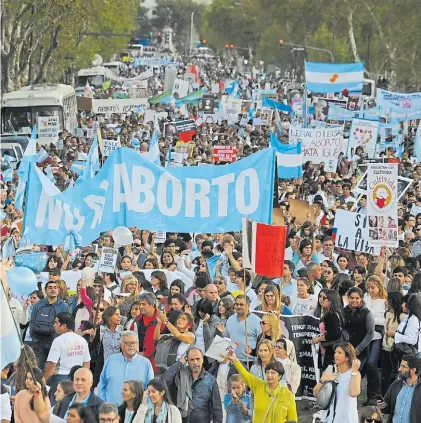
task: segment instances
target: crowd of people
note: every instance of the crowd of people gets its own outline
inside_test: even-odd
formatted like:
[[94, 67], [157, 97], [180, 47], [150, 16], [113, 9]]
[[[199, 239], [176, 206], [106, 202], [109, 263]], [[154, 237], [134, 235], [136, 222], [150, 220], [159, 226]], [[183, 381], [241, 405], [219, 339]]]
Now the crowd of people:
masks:
[[[382, 249], [380, 256], [336, 248], [332, 230], [336, 211], [340, 209], [366, 214], [366, 198], [353, 193], [358, 182], [357, 171], [365, 156], [360, 148], [353, 157], [340, 159], [336, 172], [325, 172], [324, 166], [306, 162], [302, 179], [278, 180], [276, 204], [288, 229], [283, 277], [269, 279], [243, 269], [241, 233], [166, 233], [166, 239], [157, 241], [157, 234], [145, 228], [130, 228], [134, 242], [119, 249], [115, 272], [99, 272], [97, 268], [102, 249], [115, 246], [112, 228], [89, 245], [65, 252], [63, 246], [31, 245], [32, 250], [48, 254], [37, 285], [28, 290], [25, 300], [12, 297], [13, 286], [2, 280], [13, 316], [25, 343], [18, 361], [2, 369], [1, 422], [66, 423], [196, 423], [290, 423], [299, 421], [295, 396], [301, 383], [300, 359], [294, 344], [282, 331], [280, 315], [312, 315], [320, 319], [320, 335], [313, 338], [321, 376], [312, 394], [320, 399], [328, 386], [334, 386], [334, 397], [317, 416], [325, 423], [380, 423], [386, 414], [390, 423], [417, 423], [421, 417], [421, 273], [421, 213], [412, 211], [421, 206], [420, 184], [421, 165], [411, 158], [414, 133], [408, 132], [398, 174], [413, 178], [413, 184], [400, 200], [398, 211], [399, 249]], [[276, 123], [254, 127], [252, 121], [240, 126], [241, 114], [237, 123], [229, 126], [227, 121], [202, 123], [193, 137], [194, 148], [181, 165], [213, 164], [213, 145], [235, 146], [238, 160], [270, 145], [269, 136]], [[121, 146], [147, 152], [154, 126], [162, 130], [164, 121], [144, 122], [142, 114], [102, 116], [80, 113], [80, 127], [91, 128], [97, 121], [104, 140], [119, 135]], [[73, 162], [88, 154], [91, 140], [62, 131], [59, 143], [44, 147], [50, 157], [39, 164], [43, 171], [54, 168], [54, 182], [61, 191], [71, 188], [78, 175], [72, 169]], [[15, 208], [14, 202], [18, 180], [17, 171], [10, 182], [1, 183], [1, 228], [3, 268], [13, 268], [22, 235], [18, 227], [23, 213]], [[231, 67], [201, 65], [201, 86], [234, 74]], [[299, 221], [290, 211], [291, 199], [307, 200], [317, 216], [313, 221]], [[157, 105], [154, 110], [168, 112], [167, 122], [182, 118], [197, 118], [196, 106], [181, 107]], [[233, 345], [219, 361], [205, 355], [217, 336], [231, 339]], [[159, 142], [162, 165], [168, 164], [168, 150], [173, 150], [178, 137], [174, 134], [169, 138], [162, 136]], [[241, 96], [267, 82], [239, 76]], [[281, 142], [287, 142], [291, 117], [283, 115]], [[357, 402], [363, 377], [367, 380], [364, 409]], [[216, 275], [211, 274], [207, 260], [217, 256]], [[280, 97], [288, 96], [283, 86], [274, 84]], [[389, 148], [385, 156], [394, 157], [396, 152]], [[69, 284], [76, 274], [77, 283], [73, 289]]]

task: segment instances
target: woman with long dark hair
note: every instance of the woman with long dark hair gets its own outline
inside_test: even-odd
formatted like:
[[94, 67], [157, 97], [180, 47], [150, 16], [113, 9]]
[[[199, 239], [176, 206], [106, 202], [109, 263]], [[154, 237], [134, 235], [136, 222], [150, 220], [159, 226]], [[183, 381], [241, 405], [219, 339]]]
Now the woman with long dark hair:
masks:
[[385, 314], [385, 326], [384, 324], [385, 332], [383, 338], [382, 344], [381, 367], [381, 387], [382, 397], [386, 394], [387, 390], [391, 384], [393, 368], [392, 354], [392, 350], [394, 342], [394, 338], [388, 335], [392, 332], [396, 331], [401, 321], [405, 318], [405, 314], [403, 312], [403, 296], [401, 292], [389, 292], [387, 298], [387, 306]]
[[159, 300], [163, 297], [168, 297], [170, 292], [169, 292], [167, 283], [167, 279], [166, 275], [163, 271], [159, 270], [158, 270], [151, 272], [151, 277], [152, 291]]
[[[32, 396], [30, 389], [33, 384], [37, 382], [41, 385], [41, 394], [48, 408], [49, 408], [50, 404], [43, 373], [39, 368], [35, 367], [32, 371], [27, 371], [26, 376], [25, 385], [26, 389], [20, 391], [16, 394], [14, 404], [14, 418], [16, 423], [39, 423], [38, 418], [34, 411], [34, 406]], [[35, 380], [34, 382], [33, 376], [35, 376]]]
[[[172, 403], [165, 380], [161, 378], [156, 377], [149, 382], [143, 397], [143, 401], [139, 408], [133, 423], [182, 423], [182, 420], [180, 412]], [[147, 398], [149, 398], [149, 404], [147, 404]]]
[[144, 390], [142, 384], [138, 381], [133, 380], [129, 380], [124, 383], [121, 394], [123, 401], [121, 405], [118, 408], [120, 419], [120, 423], [130, 423], [134, 422], [136, 415], [143, 400]]
[[313, 338], [313, 343], [318, 343], [320, 342], [325, 351], [323, 360], [321, 367], [323, 371], [330, 365], [334, 365], [334, 345], [345, 340], [343, 335], [343, 331], [345, 324], [345, 320], [343, 314], [343, 307], [338, 291], [327, 289], [324, 294], [320, 293], [319, 300], [322, 304], [323, 311], [321, 318], [321, 323], [323, 323], [324, 329], [324, 333], [317, 337]]
[[324, 260], [320, 267], [322, 267], [325, 284], [327, 288], [337, 290], [338, 282], [336, 278], [339, 273], [339, 272], [335, 264], [330, 260]]

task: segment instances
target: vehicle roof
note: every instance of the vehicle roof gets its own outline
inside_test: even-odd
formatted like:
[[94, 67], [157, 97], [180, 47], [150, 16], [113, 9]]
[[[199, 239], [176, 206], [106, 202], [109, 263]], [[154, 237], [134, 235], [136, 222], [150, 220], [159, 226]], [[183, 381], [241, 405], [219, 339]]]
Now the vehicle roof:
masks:
[[[2, 100], [2, 107], [22, 107], [29, 106], [38, 101], [43, 105], [56, 105], [63, 98], [75, 93], [73, 86], [62, 84], [38, 84], [40, 85], [35, 85], [24, 87], [19, 90], [4, 94]], [[56, 101], [53, 100], [55, 97]]]

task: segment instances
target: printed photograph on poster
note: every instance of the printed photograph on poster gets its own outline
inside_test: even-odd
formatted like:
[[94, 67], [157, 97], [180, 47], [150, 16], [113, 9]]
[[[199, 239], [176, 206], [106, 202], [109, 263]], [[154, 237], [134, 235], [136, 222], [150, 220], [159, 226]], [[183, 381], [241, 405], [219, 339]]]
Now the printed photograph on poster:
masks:
[[348, 145], [347, 152], [347, 157], [350, 158], [351, 156], [351, 149], [355, 149], [358, 147], [362, 147], [364, 151], [369, 157], [375, 157], [376, 144], [379, 131], [380, 122], [376, 121], [365, 120], [365, 119], [354, 118], [352, 121]]
[[398, 166], [395, 164], [378, 164], [370, 163], [367, 172], [367, 213], [369, 221], [369, 244], [375, 246], [394, 247], [398, 247], [398, 232], [397, 225], [398, 219], [397, 215], [398, 197]]

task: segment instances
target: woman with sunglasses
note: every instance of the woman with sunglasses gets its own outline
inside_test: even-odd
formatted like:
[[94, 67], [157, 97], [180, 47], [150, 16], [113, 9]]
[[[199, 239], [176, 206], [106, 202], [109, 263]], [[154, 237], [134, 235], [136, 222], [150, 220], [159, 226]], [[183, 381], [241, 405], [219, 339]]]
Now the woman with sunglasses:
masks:
[[322, 304], [323, 311], [320, 323], [323, 327], [324, 331], [320, 336], [313, 338], [313, 344], [320, 343], [324, 350], [324, 355], [321, 363], [322, 372], [330, 365], [334, 365], [334, 345], [344, 340], [343, 336], [343, 332], [345, 324], [341, 299], [338, 292], [334, 290], [328, 289], [324, 293], [320, 292], [319, 300]]
[[324, 260], [322, 264], [321, 265], [323, 272], [324, 279], [326, 287], [330, 289], [336, 289], [335, 283], [335, 278], [338, 274], [339, 273], [337, 268], [333, 262], [329, 260]]
[[359, 423], [381, 423], [383, 422], [382, 417], [381, 410], [376, 406], [367, 406], [360, 410], [359, 415]]

